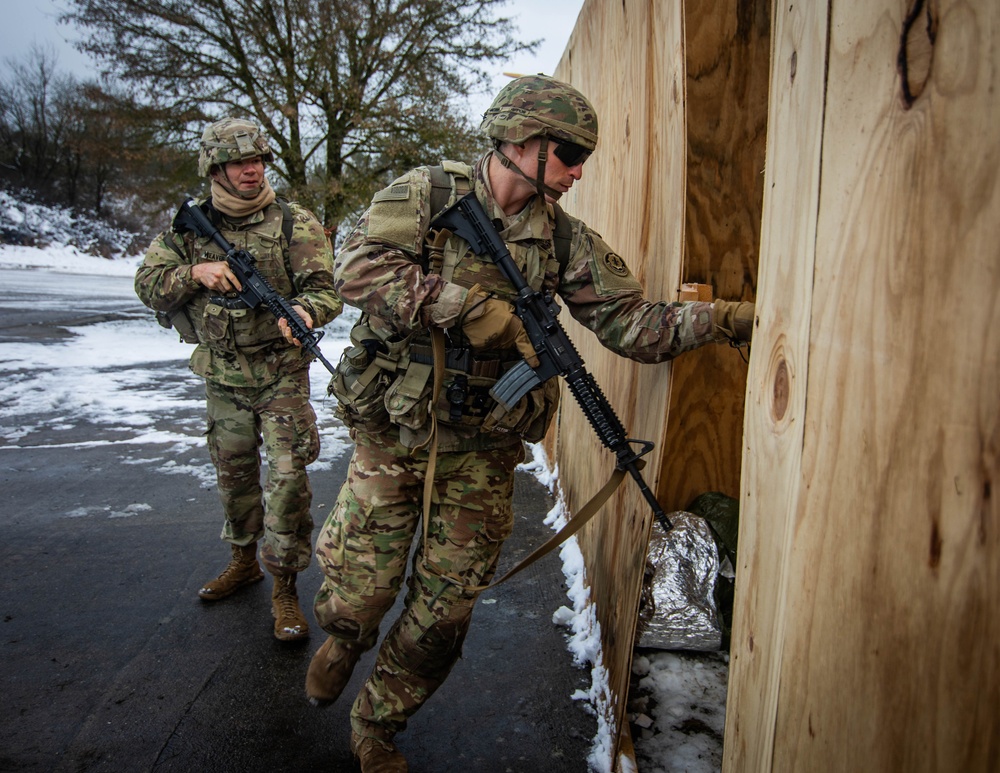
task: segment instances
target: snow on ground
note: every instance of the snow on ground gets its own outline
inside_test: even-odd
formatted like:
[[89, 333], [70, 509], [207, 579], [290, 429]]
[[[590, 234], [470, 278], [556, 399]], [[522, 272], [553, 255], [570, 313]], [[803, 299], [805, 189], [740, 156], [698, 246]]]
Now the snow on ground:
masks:
[[[715, 773], [721, 769], [729, 657], [716, 653], [679, 653], [648, 650], [635, 657], [632, 670], [634, 687], [630, 699], [630, 721], [640, 773]], [[600, 628], [594, 607], [590, 603], [582, 553], [574, 535], [562, 545], [560, 553], [572, 608], [562, 607], [553, 614], [553, 622], [569, 629], [568, 646], [576, 664], [591, 667], [592, 687], [571, 697], [589, 703], [598, 720], [598, 733], [594, 740], [589, 760], [590, 769], [596, 773], [610, 773], [616, 768], [611, 757], [613, 745], [609, 686], [600, 643]], [[556, 530], [562, 528], [572, 515], [567, 510], [558, 483], [558, 468], [551, 469], [542, 445], [530, 445], [533, 457], [518, 468], [531, 472], [556, 497], [557, 503], [547, 516], [546, 523]], [[629, 761], [623, 758], [620, 762], [622, 771], [629, 771]]]
[[[61, 292], [108, 321], [63, 329], [67, 337], [54, 343], [14, 342], [0, 343], [0, 450], [41, 445], [35, 436], [40, 430], [55, 431], [67, 439], [55, 444], [64, 447], [163, 444], [165, 457], [191, 451], [189, 461], [131, 458], [126, 463], [158, 465], [162, 472], [194, 475], [206, 489], [215, 486], [214, 470], [203, 448], [204, 382], [186, 368], [192, 347], [179, 341], [176, 333], [154, 324], [152, 315], [136, 298], [131, 284], [140, 258], [105, 259], [84, 254], [72, 246], [58, 245], [43, 249], [0, 244], [0, 270], [4, 271], [4, 284], [23, 293], [38, 287], [37, 311], [58, 312]], [[319, 416], [322, 452], [310, 470], [324, 470], [352, 447], [346, 431], [333, 417], [333, 404], [325, 397], [329, 374], [315, 362], [310, 372], [314, 406]], [[334, 361], [348, 342], [349, 314], [329, 325], [320, 347]], [[101, 427], [100, 438], [80, 437], [83, 424]], [[90, 296], [116, 298], [113, 304], [91, 301]]]
[[[214, 472], [205, 454], [195, 454], [202, 444], [203, 382], [185, 368], [191, 349], [178, 341], [175, 332], [158, 327], [133, 295], [131, 281], [140, 258], [126, 257], [113, 260], [93, 257], [68, 244], [87, 241], [67, 236], [74, 224], [58, 221], [64, 233], [49, 227], [53, 245], [43, 248], [0, 245], [0, 270], [29, 287], [35, 279], [50, 286], [59, 274], [107, 278], [94, 293], [128, 298], [135, 314], [66, 330], [66, 339], [55, 343], [2, 343], [0, 354], [0, 451], [39, 444], [32, 438], [42, 429], [66, 435], [63, 447], [87, 447], [100, 444], [138, 445], [162, 444], [165, 453], [151, 458], [125, 458], [125, 464], [156, 465], [162, 473], [193, 475], [204, 488], [214, 487]], [[728, 663], [723, 655], [650, 652], [637, 656], [633, 666], [639, 693], [629, 697], [640, 708], [633, 713], [633, 740], [641, 773], [713, 773], [720, 771]], [[566, 627], [568, 647], [577, 665], [592, 669], [592, 687], [570, 697], [586, 702], [599, 721], [589, 761], [592, 772], [607, 773], [613, 770], [611, 730], [608, 725], [609, 689], [602, 659], [599, 624], [590, 601], [581, 552], [574, 536], [560, 548], [570, 603], [553, 613], [553, 622]], [[332, 402], [324, 395], [329, 376], [323, 366], [313, 363], [311, 378], [323, 449], [312, 469], [329, 469], [333, 460], [350, 451], [351, 442], [345, 429], [334, 419]], [[558, 470], [551, 471], [541, 446], [532, 446], [533, 459], [521, 466], [550, 490], [557, 501], [546, 521], [555, 531], [569, 519], [558, 485]], [[348, 312], [329, 326], [320, 347], [334, 363], [347, 344], [353, 314]], [[0, 225], [16, 221], [10, 198], [0, 198]], [[81, 437], [77, 426], [85, 421], [104, 430], [98, 439]], [[117, 513], [107, 509], [107, 517], [132, 517], [149, 505], [134, 504]], [[179, 463], [175, 457], [189, 454], [190, 461]], [[22, 207], [18, 211], [23, 221], [30, 217]], [[90, 512], [72, 512], [71, 517], [87, 516]]]

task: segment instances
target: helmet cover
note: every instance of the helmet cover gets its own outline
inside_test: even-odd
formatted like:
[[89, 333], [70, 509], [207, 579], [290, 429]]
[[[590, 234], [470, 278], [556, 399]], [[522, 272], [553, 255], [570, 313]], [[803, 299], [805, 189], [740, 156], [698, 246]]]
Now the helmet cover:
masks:
[[228, 162], [257, 157], [261, 157], [266, 162], [272, 162], [274, 157], [266, 138], [255, 123], [244, 119], [226, 118], [206, 126], [201, 139], [198, 166], [198, 175], [204, 177], [209, 177], [213, 166], [222, 165]]
[[498, 141], [521, 145], [533, 137], [543, 135], [577, 144], [592, 152], [596, 149], [598, 134], [598, 121], [595, 109], [586, 97], [574, 87], [545, 75], [540, 74], [515, 78], [501, 90], [485, 113], [480, 129], [486, 136]]

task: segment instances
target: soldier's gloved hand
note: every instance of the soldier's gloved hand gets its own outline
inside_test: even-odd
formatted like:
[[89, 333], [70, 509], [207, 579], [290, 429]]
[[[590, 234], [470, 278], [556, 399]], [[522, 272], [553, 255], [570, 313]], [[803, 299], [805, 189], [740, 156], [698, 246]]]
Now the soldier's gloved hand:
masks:
[[537, 355], [526, 334], [521, 321], [514, 312], [513, 306], [505, 301], [490, 297], [476, 286], [469, 291], [467, 300], [458, 319], [460, 325], [472, 348], [477, 351], [500, 350], [515, 347], [533, 369], [539, 366]]
[[713, 304], [713, 325], [715, 332], [716, 340], [726, 340], [749, 343], [752, 338], [755, 313], [755, 304], [750, 302], [733, 302], [716, 299]]

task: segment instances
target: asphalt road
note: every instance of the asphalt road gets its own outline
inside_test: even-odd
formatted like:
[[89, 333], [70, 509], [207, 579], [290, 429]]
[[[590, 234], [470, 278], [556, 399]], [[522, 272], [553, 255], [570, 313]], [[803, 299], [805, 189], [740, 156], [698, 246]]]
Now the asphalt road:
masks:
[[[326, 637], [313, 621], [310, 602], [321, 577], [315, 564], [299, 578], [300, 596], [314, 630], [306, 643], [281, 643], [272, 637], [269, 578], [220, 603], [202, 603], [196, 590], [226, 565], [229, 547], [218, 539], [221, 517], [216, 492], [189, 475], [168, 473], [171, 464], [208, 463], [207, 451], [200, 444], [179, 448], [129, 443], [124, 430], [86, 419], [67, 425], [55, 407], [0, 420], [0, 479], [2, 483], [0, 578], [2, 648], [0, 654], [0, 771], [353, 771], [348, 749], [349, 705], [373, 661], [374, 651], [365, 655], [341, 701], [323, 710], [309, 705], [302, 687], [309, 658]], [[590, 673], [573, 666], [563, 630], [551, 622], [553, 611], [567, 602], [559, 559], [554, 553], [500, 588], [483, 595], [463, 655], [450, 678], [396, 740], [415, 773], [517, 773], [584, 771], [598, 723], [572, 693], [590, 686]], [[0, 342], [43, 347], [74, 340], [68, 328], [149, 317], [122, 282], [62, 277], [42, 280], [42, 272], [0, 271]], [[552, 533], [541, 521], [553, 504], [547, 491], [527, 473], [518, 473], [515, 498], [516, 528], [502, 561], [501, 572]], [[344, 478], [347, 454], [312, 477], [317, 532]], [[181, 363], [161, 369], [164, 385], [200, 401], [201, 388]], [[161, 421], [167, 424], [197, 423], [197, 409], [183, 409]], [[0, 358], [0, 378], [18, 376]], [[20, 433], [15, 425], [31, 425], [32, 432]], [[107, 379], [124, 375], [109, 367]]]

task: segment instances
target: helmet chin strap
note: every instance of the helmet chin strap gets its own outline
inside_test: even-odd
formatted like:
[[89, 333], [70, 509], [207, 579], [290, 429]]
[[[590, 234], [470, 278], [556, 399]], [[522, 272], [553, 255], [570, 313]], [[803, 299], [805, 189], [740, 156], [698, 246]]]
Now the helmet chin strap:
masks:
[[548, 196], [555, 202], [562, 196], [562, 193], [544, 184], [544, 179], [547, 157], [548, 137], [542, 134], [537, 157], [537, 170], [535, 180], [528, 176], [508, 157], [501, 151], [498, 143], [495, 151], [501, 164], [526, 180], [533, 185], [536, 191], [543, 199]]

